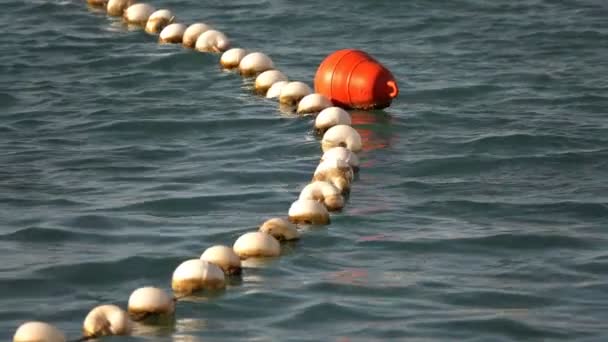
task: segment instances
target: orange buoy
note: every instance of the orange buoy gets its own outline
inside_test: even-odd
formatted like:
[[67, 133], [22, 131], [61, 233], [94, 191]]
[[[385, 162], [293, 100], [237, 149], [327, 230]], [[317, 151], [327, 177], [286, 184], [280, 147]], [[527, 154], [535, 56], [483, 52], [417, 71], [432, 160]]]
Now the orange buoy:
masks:
[[399, 91], [394, 77], [390, 71], [369, 55], [363, 51], [351, 49], [345, 49], [337, 51], [326, 57], [317, 70], [314, 81], [315, 92], [324, 95], [336, 105], [344, 108], [367, 109], [378, 109], [390, 106], [392, 100], [397, 97]]

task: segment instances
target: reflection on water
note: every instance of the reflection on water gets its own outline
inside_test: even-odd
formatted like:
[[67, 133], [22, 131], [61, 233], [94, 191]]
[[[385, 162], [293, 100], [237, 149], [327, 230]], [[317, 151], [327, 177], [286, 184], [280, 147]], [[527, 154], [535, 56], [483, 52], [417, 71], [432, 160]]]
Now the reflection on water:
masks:
[[202, 339], [198, 337], [193, 335], [175, 334], [172, 339], [173, 342], [200, 342], [204, 341]]
[[[277, 258], [267, 257], [269, 258], [249, 258], [241, 261], [241, 266], [244, 268], [266, 268], [270, 266], [273, 262], [277, 260]], [[245, 274], [243, 277], [244, 281], [245, 279]]]
[[324, 278], [329, 282], [340, 285], [344, 285], [370, 287], [385, 287], [408, 286], [415, 285], [419, 278], [416, 272], [400, 271], [391, 271], [381, 272], [377, 270], [371, 270], [360, 268], [350, 268], [330, 273]]
[[145, 322], [135, 322], [133, 329], [132, 336], [167, 336], [175, 332], [175, 320], [174, 316], [169, 317], [164, 317], [162, 320], [158, 319], [154, 321], [148, 320]]
[[175, 327], [175, 333], [188, 333], [197, 332], [205, 329], [208, 325], [206, 320], [194, 318], [181, 318], [176, 320]]
[[177, 319], [175, 326], [175, 332], [176, 332], [173, 336], [172, 341], [177, 342], [201, 342], [203, 341], [200, 337], [192, 335], [204, 330], [207, 328], [207, 322], [206, 320], [191, 318], [185, 318], [183, 319]]
[[180, 302], [193, 302], [197, 303], [204, 302], [208, 302], [213, 299], [221, 297], [225, 293], [225, 289], [217, 289], [213, 290], [203, 290], [187, 295], [177, 297]]
[[383, 111], [365, 111], [355, 110], [350, 112], [352, 125], [360, 135], [362, 140], [363, 150], [364, 152], [387, 148], [392, 145], [394, 137], [393, 134], [392, 123], [393, 119], [391, 115]]
[[336, 272], [332, 272], [328, 277], [330, 282], [341, 284], [356, 285], [363, 285], [367, 284], [369, 275], [367, 269], [358, 269], [353, 268], [340, 271]]
[[[145, 338], [147, 340], [161, 340], [166, 341], [166, 337], [172, 335], [172, 341], [179, 342], [202, 342], [202, 338], [192, 335], [195, 334], [200, 334], [200, 332], [206, 330], [208, 325], [206, 320], [191, 318], [181, 318], [176, 320], [172, 318], [171, 322], [158, 322], [155, 324], [149, 324], [135, 323], [132, 335]], [[162, 337], [162, 339], [155, 339], [155, 337]]]

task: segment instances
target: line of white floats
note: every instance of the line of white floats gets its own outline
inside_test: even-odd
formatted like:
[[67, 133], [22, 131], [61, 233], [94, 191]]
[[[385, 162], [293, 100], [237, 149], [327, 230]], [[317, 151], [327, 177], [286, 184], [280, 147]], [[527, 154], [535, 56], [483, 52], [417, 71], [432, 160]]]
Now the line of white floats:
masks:
[[[171, 284], [174, 297], [157, 287], [143, 287], [135, 290], [129, 298], [127, 312], [115, 305], [100, 305], [91, 310], [83, 322], [83, 335], [79, 341], [109, 335], [127, 335], [131, 333], [135, 322], [147, 323], [152, 318], [172, 317], [175, 310], [175, 303], [179, 298], [201, 291], [211, 291], [226, 288], [226, 277], [237, 276], [241, 273], [241, 259], [276, 257], [280, 255], [280, 241], [300, 239], [300, 233], [296, 224], [324, 225], [330, 223], [329, 212], [341, 210], [345, 205], [344, 195], [349, 192], [355, 173], [360, 165], [356, 153], [362, 149], [361, 136], [351, 126], [350, 115], [343, 109], [336, 107], [323, 95], [313, 93], [307, 84], [297, 81], [290, 82], [285, 74], [275, 69], [272, 60], [262, 52], [249, 52], [240, 48], [229, 49], [230, 42], [226, 35], [203, 23], [188, 25], [177, 23], [175, 15], [167, 9], [156, 10], [151, 5], [130, 0], [86, 0], [92, 6], [106, 8], [108, 15], [122, 16], [125, 23], [142, 27], [150, 34], [159, 34], [159, 43], [179, 44], [203, 52], [222, 52], [220, 63], [225, 69], [236, 69], [245, 77], [255, 77], [255, 93], [264, 94], [267, 98], [278, 99], [281, 104], [295, 107], [298, 114], [318, 113], [314, 123], [316, 132], [322, 136], [321, 146], [324, 153], [310, 183], [303, 188], [298, 198], [289, 209], [287, 218], [272, 218], [264, 222], [256, 232], [248, 232], [239, 237], [231, 247], [219, 245], [210, 247], [198, 258], [184, 261], [174, 271]], [[55, 327], [43, 322], [30, 321], [21, 325], [14, 334], [13, 342], [66, 342], [66, 336]]]

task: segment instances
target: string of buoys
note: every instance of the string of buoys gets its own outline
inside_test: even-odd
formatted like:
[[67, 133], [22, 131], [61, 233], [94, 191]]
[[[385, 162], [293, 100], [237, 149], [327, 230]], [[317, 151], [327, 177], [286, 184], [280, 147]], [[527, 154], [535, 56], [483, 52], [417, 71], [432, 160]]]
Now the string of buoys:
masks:
[[[244, 233], [234, 243], [232, 247], [217, 245], [207, 248], [200, 257], [186, 260], [175, 268], [171, 281], [172, 297], [159, 287], [147, 286], [134, 290], [128, 299], [127, 312], [114, 304], [102, 304], [92, 309], [84, 319], [80, 341], [110, 335], [130, 335], [135, 324], [162, 324], [170, 321], [174, 315], [176, 301], [201, 291], [220, 291], [226, 287], [227, 277], [238, 276], [242, 271], [242, 261], [252, 258], [273, 258], [281, 255], [281, 242], [300, 239], [301, 235], [298, 225], [325, 225], [331, 223], [330, 212], [340, 211], [345, 205], [345, 195], [350, 192], [355, 173], [359, 168], [359, 159], [356, 153], [362, 150], [361, 136], [351, 125], [350, 114], [340, 107], [366, 109], [387, 107], [399, 92], [393, 76], [388, 70], [366, 53], [358, 50], [339, 50], [327, 57], [320, 65], [315, 75], [314, 90], [302, 81], [290, 81], [284, 73], [276, 69], [271, 58], [262, 52], [250, 52], [241, 48], [230, 48], [231, 42], [225, 34], [202, 22], [187, 25], [176, 21], [175, 15], [168, 9], [157, 10], [147, 3], [138, 3], [134, 0], [86, 0], [90, 6], [105, 8], [108, 15], [119, 17], [127, 24], [140, 27], [150, 34], [159, 36], [157, 42], [165, 44], [178, 44], [204, 52], [222, 53], [219, 64], [226, 69], [236, 69], [244, 77], [255, 77], [254, 91], [270, 99], [277, 99], [280, 104], [289, 107], [298, 114], [317, 114], [313, 127], [321, 137], [322, 156], [310, 183], [303, 187], [298, 198], [289, 207], [287, 219], [277, 217], [266, 220], [257, 231]], [[13, 338], [13, 342], [67, 342], [66, 337], [59, 329], [45, 322], [29, 321], [18, 327]]]

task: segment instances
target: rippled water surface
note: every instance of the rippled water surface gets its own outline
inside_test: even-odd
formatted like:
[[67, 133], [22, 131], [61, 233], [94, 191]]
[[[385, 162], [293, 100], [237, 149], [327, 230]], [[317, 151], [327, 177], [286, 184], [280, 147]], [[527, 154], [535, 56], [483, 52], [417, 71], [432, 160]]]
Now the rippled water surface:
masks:
[[[205, 21], [226, 32], [237, 46], [266, 52], [290, 78], [311, 84], [318, 64], [330, 52], [347, 47], [364, 49], [386, 65], [398, 80], [402, 93], [388, 110], [371, 112], [351, 111], [354, 124], [364, 139], [361, 170], [344, 211], [332, 216], [332, 225], [307, 230], [299, 243], [283, 246], [283, 256], [262, 267], [247, 269], [242, 279], [218, 296], [178, 303], [175, 325], [137, 332], [141, 336], [106, 338], [110, 341], [338, 341], [429, 340], [517, 341], [526, 340], [606, 340], [608, 336], [608, 185], [608, 2], [600, 0], [559, 1], [506, 1], [238, 0], [234, 1], [154, 0], [153, 5], [172, 9], [183, 22]], [[283, 114], [276, 103], [251, 94], [250, 82], [218, 68], [218, 56], [155, 44], [155, 38], [87, 8], [85, 1], [6, 0], [0, 15], [0, 204], [0, 340], [9, 340], [18, 325], [27, 320], [45, 320], [58, 326], [71, 338], [78, 337], [85, 314], [95, 305], [111, 302], [125, 307], [129, 294], [137, 287], [152, 285], [170, 290], [170, 274], [183, 259], [196, 257], [211, 244], [230, 244], [271, 216], [283, 216], [310, 178], [321, 154], [319, 140], [311, 130], [312, 119]]]

